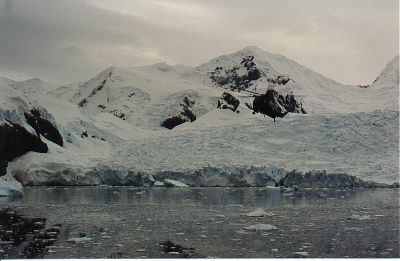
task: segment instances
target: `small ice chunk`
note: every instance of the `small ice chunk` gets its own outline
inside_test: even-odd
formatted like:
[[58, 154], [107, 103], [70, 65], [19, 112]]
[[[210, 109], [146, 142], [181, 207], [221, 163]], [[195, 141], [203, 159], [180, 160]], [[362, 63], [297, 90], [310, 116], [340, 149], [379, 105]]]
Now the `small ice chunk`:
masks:
[[251, 225], [243, 228], [244, 230], [253, 231], [265, 231], [274, 230], [278, 228], [274, 226], [269, 224], [254, 224], [256, 225]]
[[69, 238], [67, 241], [67, 242], [76, 243], [81, 243], [88, 242], [92, 240], [92, 238], [84, 237], [71, 237], [73, 238]]
[[189, 186], [179, 181], [168, 179], [164, 179], [164, 182], [162, 182], [166, 185], [164, 186], [171, 187], [189, 187]]
[[149, 181], [154, 182], [155, 182], [155, 181], [154, 177], [150, 174], [148, 177]]
[[302, 252], [293, 252], [292, 254], [296, 256], [304, 257], [308, 257], [309, 255], [309, 253], [305, 251], [300, 251]]
[[371, 219], [370, 218], [370, 215], [364, 215], [352, 214], [350, 218], [349, 219], [362, 221], [367, 220]]
[[159, 187], [163, 187], [164, 185], [165, 184], [159, 181], [155, 181], [154, 184], [154, 186]]
[[264, 210], [260, 208], [259, 208], [255, 210], [246, 214], [245, 215], [245, 216], [250, 217], [259, 217], [272, 216], [273, 214], [269, 212], [267, 212]]

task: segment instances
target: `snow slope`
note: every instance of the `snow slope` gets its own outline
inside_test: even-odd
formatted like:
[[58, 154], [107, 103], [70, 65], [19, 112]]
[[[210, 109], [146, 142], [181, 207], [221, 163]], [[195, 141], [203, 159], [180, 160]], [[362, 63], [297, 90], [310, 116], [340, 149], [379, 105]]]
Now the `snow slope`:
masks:
[[108, 113], [125, 120], [135, 127], [147, 129], [159, 129], [162, 121], [176, 112], [182, 99], [186, 96], [195, 101], [194, 112], [197, 115], [201, 115], [215, 108], [215, 102], [219, 97], [221, 93], [217, 90], [212, 90], [207, 86], [203, 84], [206, 76], [204, 74], [189, 67], [181, 66], [171, 66], [164, 63], [144, 67], [132, 68], [124, 68], [112, 67], [102, 72], [92, 79], [80, 86], [78, 90], [70, 101], [79, 105], [84, 111], [90, 115], [97, 115], [103, 112]]
[[[23, 82], [16, 82], [0, 77], [0, 120], [10, 119], [25, 124], [22, 115], [30, 107], [39, 105], [44, 107], [62, 134], [65, 143], [62, 148], [44, 139], [49, 148], [48, 154], [30, 152], [9, 163], [8, 175], [16, 170], [24, 184], [48, 184], [60, 182], [66, 184], [100, 184], [111, 178], [122, 180], [140, 174], [173, 179], [176, 174], [193, 175], [200, 170], [208, 175], [208, 184], [225, 184], [227, 176], [237, 173], [249, 173], [264, 172], [271, 176], [277, 175], [281, 177], [284, 173], [295, 169], [300, 171], [325, 170], [329, 173], [346, 173], [370, 180], [391, 183], [398, 180], [398, 124], [399, 120], [398, 99], [399, 86], [398, 69], [398, 57], [391, 61], [375, 82], [367, 88], [342, 85], [280, 55], [271, 54], [254, 47], [247, 47], [235, 53], [221, 56], [195, 68], [179, 65], [171, 66], [164, 63], [141, 67], [130, 68], [110, 67], [84, 83], [57, 86], [35, 79]], [[281, 93], [292, 93], [302, 102], [307, 114], [290, 114], [274, 123], [272, 119], [252, 112], [244, 103], [252, 104], [252, 92], [232, 90], [230, 86], [216, 83], [209, 75], [218, 68], [218, 79], [234, 76], [247, 85], [245, 89], [263, 94], [270, 87]], [[193, 112], [197, 117], [195, 121], [182, 124], [171, 130], [161, 127], [161, 122], [179, 111], [181, 102], [186, 96], [195, 101]], [[217, 109], [218, 100], [226, 90], [241, 101], [237, 111]], [[256, 68], [261, 74], [248, 79], [244, 77]], [[243, 63], [243, 58], [249, 59]]]
[[385, 106], [382, 106], [382, 108], [393, 110], [399, 110], [399, 55], [389, 62], [385, 68], [374, 82], [367, 88], [369, 93], [370, 100], [372, 104], [385, 103]]

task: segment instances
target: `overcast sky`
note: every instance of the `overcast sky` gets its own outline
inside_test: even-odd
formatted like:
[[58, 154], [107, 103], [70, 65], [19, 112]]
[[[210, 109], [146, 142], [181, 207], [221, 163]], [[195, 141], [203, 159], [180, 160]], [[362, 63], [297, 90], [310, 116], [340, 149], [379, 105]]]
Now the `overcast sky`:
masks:
[[68, 83], [87, 80], [102, 70], [110, 66], [136, 66], [162, 62], [174, 64], [198, 65], [222, 54], [233, 52], [249, 45], [255, 45], [267, 51], [284, 55], [324, 75], [343, 83], [352, 84], [367, 84], [373, 81], [389, 60], [398, 54], [399, 40], [399, 11], [398, 0], [213, 0], [0, 0], [0, 75], [19, 80], [36, 77], [57, 83]]

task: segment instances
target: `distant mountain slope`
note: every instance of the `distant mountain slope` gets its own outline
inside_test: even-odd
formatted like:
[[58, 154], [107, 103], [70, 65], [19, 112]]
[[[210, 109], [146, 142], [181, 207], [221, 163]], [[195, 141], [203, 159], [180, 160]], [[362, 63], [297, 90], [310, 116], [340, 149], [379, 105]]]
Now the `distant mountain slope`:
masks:
[[372, 89], [393, 88], [398, 87], [399, 83], [399, 56], [397, 56], [391, 60], [386, 66], [379, 76], [376, 79], [369, 87]]
[[368, 87], [370, 104], [372, 108], [378, 104], [382, 104], [378, 107], [391, 110], [399, 110], [399, 55], [389, 62], [382, 72], [372, 84]]

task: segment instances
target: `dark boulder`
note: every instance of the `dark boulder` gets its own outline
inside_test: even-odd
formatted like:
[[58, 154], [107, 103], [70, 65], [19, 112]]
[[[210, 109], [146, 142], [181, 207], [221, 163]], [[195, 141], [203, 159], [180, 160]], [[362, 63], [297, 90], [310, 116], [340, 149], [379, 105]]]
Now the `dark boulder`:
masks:
[[234, 112], [236, 111], [240, 103], [240, 101], [232, 95], [229, 93], [225, 92], [222, 94], [222, 98], [218, 100], [218, 103], [217, 108], [224, 109], [229, 109], [233, 111]]
[[47, 145], [37, 136], [28, 132], [25, 128], [20, 125], [15, 123], [8, 122], [0, 125], [0, 175], [6, 174], [6, 168], [9, 162], [18, 157], [30, 151], [42, 153], [47, 153], [48, 149]]
[[63, 146], [63, 139], [60, 133], [56, 127], [49, 121], [41, 116], [41, 115], [38, 109], [34, 108], [29, 112], [24, 114], [25, 117], [27, 122], [36, 132], [39, 137], [39, 134], [43, 136], [47, 139], [60, 146]]
[[265, 94], [257, 96], [255, 98], [253, 101], [253, 108], [254, 112], [262, 113], [266, 115], [275, 119], [277, 117], [283, 118], [286, 114], [290, 112], [295, 113], [306, 113], [304, 109], [302, 108], [302, 104], [296, 100], [293, 94], [289, 94], [285, 96], [281, 95], [276, 91], [270, 88]]
[[168, 118], [161, 124], [161, 126], [171, 130], [172, 129], [179, 125], [180, 125], [186, 122], [187, 120], [182, 116], [178, 114], [179, 115], [175, 115]]
[[167, 128], [171, 130], [177, 126], [186, 122], [192, 122], [196, 120], [196, 116], [192, 111], [192, 107], [194, 106], [195, 102], [196, 101], [192, 100], [186, 96], [183, 100], [180, 105], [181, 109], [179, 112], [163, 121], [161, 125], [163, 127]]

